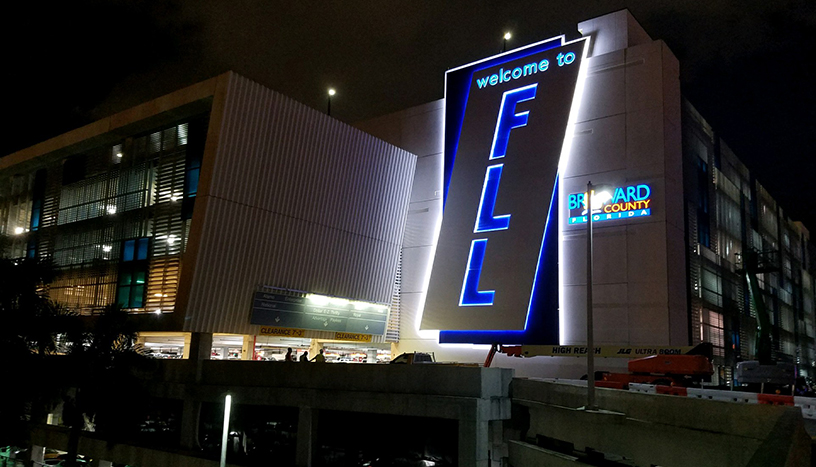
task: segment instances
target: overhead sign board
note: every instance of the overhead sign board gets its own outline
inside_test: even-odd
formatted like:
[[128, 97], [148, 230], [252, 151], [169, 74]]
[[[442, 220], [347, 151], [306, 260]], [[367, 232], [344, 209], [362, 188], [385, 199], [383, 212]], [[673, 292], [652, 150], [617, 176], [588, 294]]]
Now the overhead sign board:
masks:
[[565, 43], [563, 37], [558, 37], [448, 71], [446, 77], [444, 204], [443, 217], [420, 329], [441, 330], [440, 342], [494, 343], [530, 343], [559, 342], [558, 299], [557, 179], [559, 164], [568, 154], [570, 118], [576, 111], [581, 79], [585, 75], [584, 62], [587, 38]]
[[288, 328], [364, 334], [384, 334], [388, 317], [388, 310], [387, 306], [371, 303], [357, 302], [345, 299], [321, 296], [293, 296], [285, 294], [257, 292], [254, 295], [251, 324]]

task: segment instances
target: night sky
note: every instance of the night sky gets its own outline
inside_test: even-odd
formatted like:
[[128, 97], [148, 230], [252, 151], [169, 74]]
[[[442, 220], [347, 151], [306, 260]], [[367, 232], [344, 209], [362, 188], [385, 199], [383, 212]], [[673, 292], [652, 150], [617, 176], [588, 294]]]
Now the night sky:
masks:
[[339, 91], [332, 101], [332, 116], [351, 123], [444, 97], [444, 70], [499, 52], [504, 31], [513, 31], [509, 47], [516, 47], [560, 34], [578, 38], [577, 22], [627, 7], [654, 39], [663, 39], [680, 60], [682, 91], [785, 208], [787, 215], [804, 221], [816, 233], [816, 197], [811, 196], [816, 135], [816, 1], [760, 1], [610, 1], [344, 0], [318, 1], [178, 1], [142, 2], [73, 0], [66, 2], [23, 2], [2, 16], [3, 82], [7, 120], [0, 143], [0, 154], [6, 154], [230, 69], [317, 109], [325, 110], [326, 89], [331, 85]]

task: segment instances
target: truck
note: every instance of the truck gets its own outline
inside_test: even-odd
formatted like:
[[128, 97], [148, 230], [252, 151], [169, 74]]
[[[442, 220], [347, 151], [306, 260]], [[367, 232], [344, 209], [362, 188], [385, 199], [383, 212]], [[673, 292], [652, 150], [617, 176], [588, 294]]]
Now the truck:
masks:
[[403, 353], [391, 360], [390, 364], [414, 364], [435, 363], [435, 357], [433, 353], [413, 352], [409, 352], [407, 353]]

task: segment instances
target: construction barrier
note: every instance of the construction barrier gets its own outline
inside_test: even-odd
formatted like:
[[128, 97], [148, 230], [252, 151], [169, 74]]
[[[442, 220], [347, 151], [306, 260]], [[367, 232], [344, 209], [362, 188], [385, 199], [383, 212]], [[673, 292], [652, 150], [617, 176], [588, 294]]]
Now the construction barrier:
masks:
[[688, 397], [694, 397], [700, 399], [713, 400], [740, 403], [757, 403], [757, 394], [737, 391], [728, 391], [711, 389], [687, 388]]
[[670, 395], [683, 396], [687, 396], [687, 388], [683, 387], [656, 385], [656, 393], [659, 394]]
[[757, 394], [758, 404], [775, 405], [794, 406], [794, 396], [789, 396], [770, 394]]
[[796, 396], [794, 398], [794, 405], [800, 408], [802, 412], [804, 418], [812, 419], [816, 419], [816, 398]]
[[598, 387], [624, 390], [627, 383], [622, 382], [614, 381], [596, 381], [594, 386]]

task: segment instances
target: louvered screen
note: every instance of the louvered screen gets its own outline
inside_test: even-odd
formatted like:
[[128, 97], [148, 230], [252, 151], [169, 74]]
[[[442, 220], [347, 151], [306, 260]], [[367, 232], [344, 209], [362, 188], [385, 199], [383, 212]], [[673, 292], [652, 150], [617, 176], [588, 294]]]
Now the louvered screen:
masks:
[[400, 325], [401, 313], [400, 304], [402, 276], [403, 251], [401, 248], [395, 277], [394, 290], [391, 304], [390, 313], [385, 335], [385, 341], [388, 342], [398, 343], [400, 339]]

